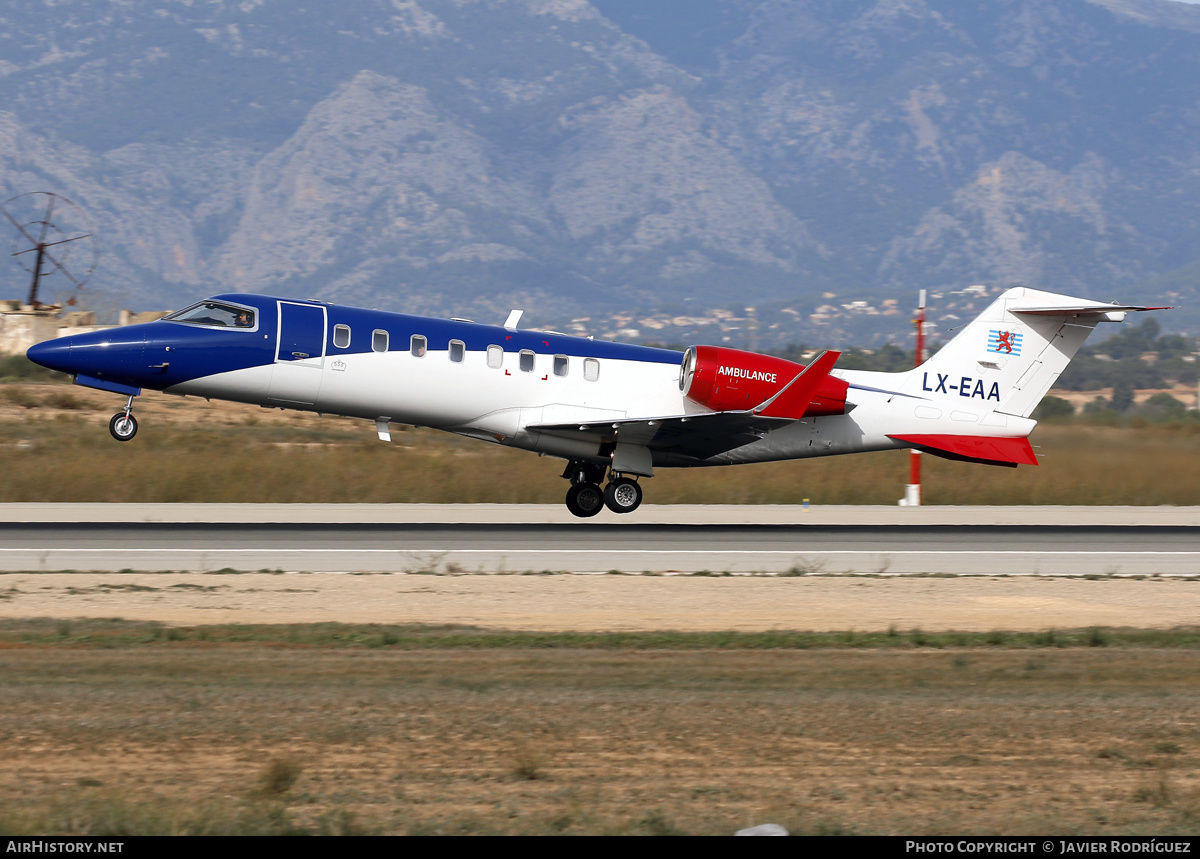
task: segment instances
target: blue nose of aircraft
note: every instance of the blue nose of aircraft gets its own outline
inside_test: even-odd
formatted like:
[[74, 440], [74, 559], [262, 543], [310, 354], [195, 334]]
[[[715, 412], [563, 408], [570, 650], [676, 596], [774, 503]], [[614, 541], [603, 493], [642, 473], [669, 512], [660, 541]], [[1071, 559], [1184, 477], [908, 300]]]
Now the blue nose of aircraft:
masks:
[[51, 369], [78, 376], [119, 384], [138, 385], [147, 372], [144, 357], [145, 326], [129, 326], [74, 335], [37, 344], [29, 349], [26, 354], [33, 361]]
[[66, 373], [73, 373], [71, 358], [72, 336], [48, 341], [33, 345], [26, 352], [27, 357], [33, 362], [50, 369]]

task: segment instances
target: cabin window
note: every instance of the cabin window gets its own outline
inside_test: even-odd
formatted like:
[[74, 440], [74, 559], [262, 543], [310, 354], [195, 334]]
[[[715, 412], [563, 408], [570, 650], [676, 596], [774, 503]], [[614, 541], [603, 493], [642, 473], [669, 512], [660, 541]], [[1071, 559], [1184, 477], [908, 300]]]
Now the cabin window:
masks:
[[389, 335], [387, 331], [378, 329], [373, 331], [372, 336], [372, 350], [375, 352], [387, 352], [389, 344]]
[[521, 350], [519, 354], [519, 367], [522, 372], [532, 372], [534, 369], [535, 357], [535, 353], [529, 350]]
[[451, 340], [449, 344], [449, 357], [452, 362], [457, 363], [463, 362], [465, 353], [465, 345], [463, 341], [455, 340]]
[[424, 357], [427, 350], [427, 338], [422, 335], [412, 335], [410, 343], [410, 352], [415, 357]]
[[567, 356], [563, 355], [555, 355], [553, 361], [553, 372], [555, 376], [564, 377], [568, 375], [569, 367], [569, 360]]
[[595, 381], [599, 378], [600, 365], [598, 360], [593, 358], [587, 358], [584, 362], [584, 378], [588, 381]]
[[349, 326], [342, 324], [334, 325], [333, 340], [334, 346], [338, 348], [345, 348], [349, 347], [351, 339], [351, 331]]
[[250, 329], [255, 328], [255, 313], [252, 309], [215, 302], [205, 301], [164, 317], [170, 321], [196, 325]]
[[487, 351], [487, 365], [491, 368], [499, 368], [503, 366], [503, 348], [497, 345], [489, 345]]

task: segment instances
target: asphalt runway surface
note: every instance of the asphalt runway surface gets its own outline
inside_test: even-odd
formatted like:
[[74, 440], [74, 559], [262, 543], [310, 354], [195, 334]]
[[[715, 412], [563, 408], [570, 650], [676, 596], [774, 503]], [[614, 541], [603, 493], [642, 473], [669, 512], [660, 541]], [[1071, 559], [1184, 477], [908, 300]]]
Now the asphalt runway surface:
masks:
[[[950, 524], [919, 520], [898, 523], [886, 508], [877, 516], [814, 517], [803, 524], [784, 521], [747, 522], [756, 514], [753, 508], [708, 509], [702, 522], [677, 521], [637, 522], [637, 514], [600, 522], [518, 521], [483, 508], [474, 516], [448, 509], [445, 518], [477, 521], [319, 521], [347, 517], [316, 509], [295, 522], [246, 521], [254, 508], [246, 508], [240, 521], [133, 521], [102, 510], [75, 517], [83, 521], [52, 521], [10, 521], [20, 517], [14, 510], [0, 527], [0, 571], [119, 570], [244, 571], [510, 573], [550, 571], [561, 572], [868, 573], [881, 574], [1200, 575], [1200, 528], [1191, 516], [1166, 524], [1152, 524], [1157, 517], [1141, 515], [1142, 524], [1086, 524], [1084, 516], [1042, 514], [1043, 521], [1072, 524]], [[533, 521], [541, 518], [530, 506], [516, 509]], [[365, 518], [405, 518], [392, 509], [392, 515]], [[787, 516], [758, 515], [765, 521]], [[436, 518], [423, 513], [410, 519]]]

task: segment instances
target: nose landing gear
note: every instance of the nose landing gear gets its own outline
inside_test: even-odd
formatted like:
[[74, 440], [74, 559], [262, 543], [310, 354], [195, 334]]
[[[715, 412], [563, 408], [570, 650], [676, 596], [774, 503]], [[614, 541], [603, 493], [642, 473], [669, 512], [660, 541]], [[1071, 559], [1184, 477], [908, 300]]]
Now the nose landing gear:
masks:
[[643, 493], [641, 487], [635, 480], [618, 474], [611, 474], [608, 484], [601, 491], [600, 484], [604, 481], [607, 469], [602, 466], [580, 461], [571, 461], [562, 476], [572, 482], [566, 497], [566, 506], [573, 515], [583, 518], [596, 516], [605, 505], [615, 513], [631, 513], [642, 503]]
[[138, 429], [138, 424], [132, 413], [133, 396], [131, 394], [123, 411], [112, 416], [109, 423], [109, 431], [113, 438], [122, 442], [131, 440], [136, 434]]

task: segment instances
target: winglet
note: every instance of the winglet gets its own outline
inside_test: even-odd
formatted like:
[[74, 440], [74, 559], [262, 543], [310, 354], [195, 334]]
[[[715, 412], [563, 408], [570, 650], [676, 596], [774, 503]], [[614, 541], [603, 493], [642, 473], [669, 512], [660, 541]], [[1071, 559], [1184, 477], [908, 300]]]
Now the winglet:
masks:
[[812, 398], [821, 383], [829, 374], [841, 353], [827, 350], [823, 352], [780, 391], [753, 410], [753, 414], [769, 417], [801, 419], [811, 405]]

